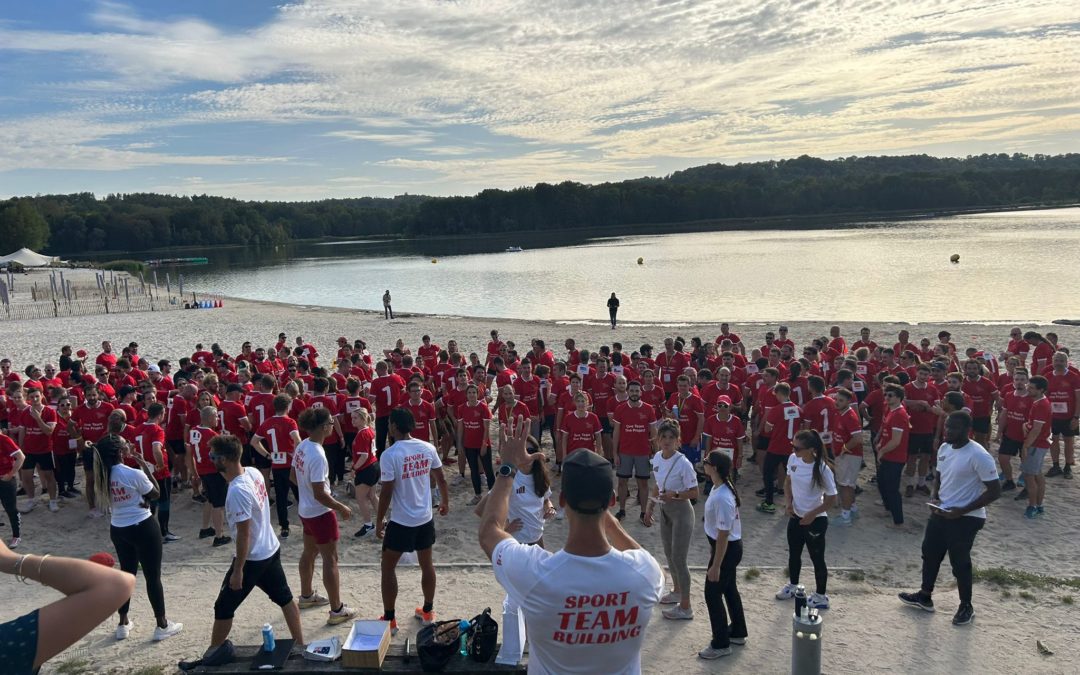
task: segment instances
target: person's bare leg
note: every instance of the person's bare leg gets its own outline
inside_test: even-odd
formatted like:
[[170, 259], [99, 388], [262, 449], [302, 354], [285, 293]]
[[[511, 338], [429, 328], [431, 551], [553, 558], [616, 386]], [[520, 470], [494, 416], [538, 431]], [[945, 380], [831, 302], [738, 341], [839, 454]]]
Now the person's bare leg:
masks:
[[381, 592], [384, 610], [395, 611], [396, 600], [398, 593], [398, 583], [396, 575], [396, 567], [402, 554], [399, 552], [388, 550], [383, 550], [381, 560]]
[[318, 550], [313, 538], [308, 535], [304, 535], [303, 543], [304, 547], [300, 557], [298, 566], [301, 585], [301, 597], [309, 597], [314, 594], [313, 583], [315, 560]]
[[361, 518], [361, 523], [365, 524], [371, 521], [371, 507], [372, 503], [371, 496], [371, 486], [361, 484], [356, 486], [356, 499]]
[[618, 482], [618, 495], [619, 511], [625, 511], [625, 509], [629, 491], [628, 484], [628, 479], [619, 477]]
[[1075, 441], [1075, 437], [1068, 436], [1070, 437], [1064, 437], [1065, 457], [1065, 464], [1069, 466], [1074, 465]]
[[224, 508], [213, 508], [211, 514], [211, 518], [215, 532], [215, 536], [219, 537], [224, 536], [225, 531], [224, 528]]
[[323, 583], [328, 595], [331, 609], [335, 610], [341, 608], [340, 583], [338, 560], [337, 543], [332, 541], [326, 544], [318, 545], [317, 550], [322, 559]]
[[649, 495], [648, 478], [636, 478], [637, 488], [637, 502], [642, 512], [645, 511]]
[[203, 504], [202, 517], [202, 529], [206, 529], [210, 527], [211, 520], [211, 516], [213, 508], [208, 501]]
[[56, 501], [57, 495], [57, 484], [54, 471], [40, 471], [40, 476], [43, 483], [43, 490], [48, 493], [50, 500]]
[[210, 647], [207, 651], [207, 653], [224, 643], [231, 631], [233, 619], [223, 619], [221, 620], [215, 620], [213, 624], [210, 643]]
[[1061, 434], [1054, 434], [1052, 437], [1050, 452], [1053, 466], [1059, 466], [1061, 454]]
[[25, 497], [28, 501], [32, 501], [35, 495], [33, 478], [34, 474], [34, 470], [20, 470], [20, 480], [25, 493]]
[[303, 632], [299, 609], [295, 599], [288, 604], [281, 607], [282, 611], [291, 636], [295, 646], [304, 646]]
[[419, 564], [421, 568], [422, 578], [421, 582], [424, 601], [425, 604], [433, 604], [436, 590], [436, 571], [433, 561], [432, 547], [416, 552]]

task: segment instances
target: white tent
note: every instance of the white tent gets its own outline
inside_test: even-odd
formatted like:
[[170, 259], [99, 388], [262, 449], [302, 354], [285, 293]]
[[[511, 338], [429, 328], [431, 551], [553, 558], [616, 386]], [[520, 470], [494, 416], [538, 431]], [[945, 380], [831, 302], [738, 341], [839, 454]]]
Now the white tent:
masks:
[[45, 256], [37, 253], [27, 248], [22, 248], [6, 256], [0, 257], [0, 266], [14, 262], [26, 267], [39, 267], [46, 266], [59, 261], [56, 257]]

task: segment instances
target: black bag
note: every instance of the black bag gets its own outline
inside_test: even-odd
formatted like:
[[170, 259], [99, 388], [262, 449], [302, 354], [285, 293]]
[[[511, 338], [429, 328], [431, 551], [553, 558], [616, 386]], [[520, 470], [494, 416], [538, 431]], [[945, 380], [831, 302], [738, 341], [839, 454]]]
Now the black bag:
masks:
[[441, 672], [449, 661], [458, 651], [460, 644], [460, 620], [450, 620], [434, 623], [424, 627], [418, 632], [416, 646], [417, 653], [423, 672]]
[[489, 662], [495, 654], [498, 640], [498, 624], [491, 616], [490, 606], [470, 622], [470, 633], [467, 639], [467, 645], [468, 653], [474, 661], [484, 663]]

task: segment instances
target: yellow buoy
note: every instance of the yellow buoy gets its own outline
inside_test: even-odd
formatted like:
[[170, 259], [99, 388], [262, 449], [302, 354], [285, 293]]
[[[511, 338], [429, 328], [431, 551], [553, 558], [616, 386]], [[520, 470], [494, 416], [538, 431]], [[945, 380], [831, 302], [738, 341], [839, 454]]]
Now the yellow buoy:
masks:
[[958, 254], [954, 254], [950, 257], [950, 261], [953, 263], [959, 263], [960, 259], [960, 255]]
[[643, 257], [639, 257], [637, 260], [637, 264], [639, 265], [643, 265], [644, 264], [644, 260]]

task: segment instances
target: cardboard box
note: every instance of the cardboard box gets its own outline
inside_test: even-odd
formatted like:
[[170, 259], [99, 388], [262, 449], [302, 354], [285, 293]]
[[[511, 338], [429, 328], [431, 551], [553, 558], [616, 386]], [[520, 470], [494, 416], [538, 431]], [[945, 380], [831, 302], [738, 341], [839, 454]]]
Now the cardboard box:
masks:
[[390, 646], [391, 636], [389, 621], [365, 620], [355, 621], [343, 645], [342, 654], [342, 663], [345, 668], [380, 669]]

